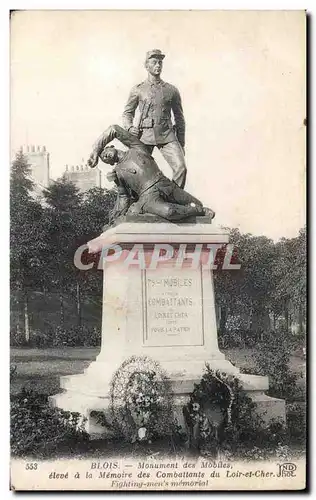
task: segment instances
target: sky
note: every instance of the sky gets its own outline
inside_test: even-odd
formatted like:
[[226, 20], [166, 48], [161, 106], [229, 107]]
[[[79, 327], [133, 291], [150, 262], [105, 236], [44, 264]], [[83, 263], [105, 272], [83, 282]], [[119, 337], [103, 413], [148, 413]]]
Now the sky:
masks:
[[[110, 124], [121, 123], [121, 115], [131, 87], [147, 78], [144, 65], [145, 51], [158, 47], [166, 54], [162, 78], [176, 86], [181, 93], [186, 123], [186, 159], [188, 170], [186, 189], [216, 212], [215, 224], [238, 228], [242, 231], [273, 238], [294, 237], [305, 223], [305, 83], [305, 13], [300, 11], [17, 11], [11, 17], [11, 153], [23, 145], [45, 145], [50, 154], [52, 179], [62, 175], [66, 165], [77, 165], [88, 158], [94, 141]], [[157, 150], [154, 155], [165, 174], [171, 177], [171, 170]], [[101, 168], [105, 173], [109, 168], [101, 163]]]

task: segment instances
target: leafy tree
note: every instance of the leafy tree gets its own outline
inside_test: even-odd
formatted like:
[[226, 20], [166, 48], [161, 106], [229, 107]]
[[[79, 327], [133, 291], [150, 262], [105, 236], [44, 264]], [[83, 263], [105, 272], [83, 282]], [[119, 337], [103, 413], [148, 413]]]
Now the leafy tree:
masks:
[[61, 178], [52, 184], [45, 194], [45, 198], [47, 203], [49, 242], [51, 249], [51, 256], [49, 260], [47, 280], [51, 289], [58, 290], [60, 305], [60, 327], [64, 326], [64, 299], [66, 295], [75, 299], [77, 307], [77, 324], [81, 327], [82, 319], [82, 300], [97, 302], [100, 307], [100, 318], [101, 316], [101, 303], [102, 273], [93, 270], [85, 271], [77, 269], [74, 263], [74, 256], [77, 249], [102, 232], [102, 227], [108, 223], [109, 212], [114, 203], [115, 192], [100, 188], [94, 188], [85, 193], [80, 193], [76, 186], [65, 178]]
[[10, 277], [10, 282], [12, 298], [16, 305], [18, 317], [17, 324], [17, 333], [19, 338], [21, 338], [21, 332], [24, 331], [25, 341], [29, 341], [30, 330], [29, 325], [28, 294], [31, 289], [38, 288], [42, 283], [41, 269], [44, 264], [46, 245], [44, 236], [45, 228], [43, 206], [32, 197], [33, 182], [30, 178], [31, 171], [27, 159], [20, 150], [16, 155], [11, 168], [10, 195], [10, 268], [11, 272]]
[[[39, 202], [34, 197], [30, 166], [23, 152], [19, 150], [12, 164], [10, 194], [11, 226], [10, 236], [11, 294], [18, 311], [18, 334], [24, 333], [25, 340], [29, 341], [29, 323], [28, 300], [30, 292], [46, 290], [59, 293], [60, 331], [64, 326], [64, 299], [74, 300], [77, 305], [77, 325], [82, 327], [82, 304], [94, 304], [100, 312], [95, 319], [99, 324], [101, 316], [101, 306], [102, 272], [95, 267], [87, 271], [77, 269], [74, 264], [74, 254], [79, 247], [100, 234], [109, 221], [109, 214], [115, 202], [116, 191], [94, 187], [85, 193], [80, 193], [76, 186], [63, 177], [52, 183], [44, 192], [45, 204]], [[246, 343], [251, 337], [253, 341], [266, 338], [270, 328], [270, 318], [274, 317], [274, 323], [280, 318], [285, 318], [285, 331], [289, 331], [293, 314], [298, 316], [299, 331], [303, 333], [306, 314], [306, 227], [299, 232], [298, 238], [282, 239], [276, 243], [266, 237], [240, 233], [237, 229], [230, 230], [230, 241], [236, 249], [237, 261], [242, 265], [239, 271], [220, 270], [214, 273], [216, 300], [221, 310], [219, 325], [220, 335], [224, 336], [228, 333]]]
[[299, 318], [299, 325], [300, 333], [303, 334], [303, 323], [306, 323], [306, 307], [307, 285], [307, 249], [306, 245], [307, 243], [306, 226], [300, 230], [299, 235], [297, 239], [296, 251], [295, 268], [293, 275], [293, 281], [295, 284], [292, 300], [298, 304]]
[[103, 188], [96, 187], [87, 191], [84, 195], [82, 210], [83, 223], [85, 226], [85, 232], [84, 236], [87, 241], [99, 235], [103, 229], [109, 222], [109, 214], [114, 205], [116, 198], [116, 191]]
[[233, 245], [237, 254], [237, 260], [242, 269], [231, 271], [220, 269], [216, 275], [215, 280], [216, 292], [218, 296], [218, 302], [222, 309], [220, 324], [220, 330], [221, 334], [225, 334], [227, 325], [229, 322], [245, 332], [249, 332], [254, 339], [258, 334], [263, 335], [264, 330], [269, 327], [269, 311], [270, 303], [269, 299], [271, 291], [273, 287], [273, 281], [271, 277], [271, 268], [274, 257], [274, 245], [273, 241], [263, 236], [259, 237], [248, 234], [241, 234], [237, 229], [230, 230], [230, 241]]
[[82, 195], [74, 184], [70, 182], [64, 177], [54, 182], [45, 190], [44, 195], [47, 204], [46, 213], [47, 217], [48, 241], [50, 249], [50, 254], [48, 258], [45, 271], [47, 287], [52, 291], [58, 291], [60, 307], [60, 326], [64, 327], [64, 303], [65, 293], [70, 291], [74, 286], [75, 278], [75, 270], [73, 262], [74, 254], [77, 248], [78, 242], [82, 234], [81, 213]]
[[291, 315], [298, 317], [299, 333], [303, 333], [303, 325], [306, 320], [306, 291], [307, 287], [306, 278], [306, 227], [300, 230], [298, 237], [290, 239], [282, 238], [276, 245], [276, 250], [277, 256], [274, 262], [273, 270], [273, 274], [275, 286], [272, 295], [275, 318], [284, 316], [285, 320], [285, 328], [289, 330], [291, 319]]
[[241, 267], [239, 271], [226, 271], [221, 269], [215, 273], [215, 283], [216, 299], [221, 311], [219, 326], [220, 336], [224, 336], [229, 328], [230, 339], [239, 330], [244, 335], [248, 333], [253, 341], [263, 338], [269, 331], [271, 327], [271, 317], [275, 318], [273, 327], [276, 331], [276, 319], [285, 317], [285, 329], [289, 332], [291, 324], [291, 315], [297, 311], [300, 332], [304, 331], [304, 324], [306, 316], [306, 227], [300, 231], [298, 238], [289, 239], [283, 238], [277, 243], [263, 236], [254, 236], [250, 234], [242, 234], [236, 229], [230, 230], [230, 242], [234, 245]]
[[[115, 203], [116, 195], [115, 191], [97, 187], [91, 189], [84, 193], [83, 202], [81, 208], [81, 237], [78, 242], [78, 246], [85, 244], [92, 239], [100, 235], [105, 226], [109, 223], [109, 214]], [[102, 291], [102, 272], [97, 268], [98, 260], [98, 256], [96, 256], [94, 268], [86, 271], [76, 269], [76, 294], [78, 318], [78, 324], [81, 325], [81, 301], [84, 300], [97, 305], [99, 309], [100, 313], [98, 320], [101, 318]], [[88, 260], [94, 261], [93, 257]]]

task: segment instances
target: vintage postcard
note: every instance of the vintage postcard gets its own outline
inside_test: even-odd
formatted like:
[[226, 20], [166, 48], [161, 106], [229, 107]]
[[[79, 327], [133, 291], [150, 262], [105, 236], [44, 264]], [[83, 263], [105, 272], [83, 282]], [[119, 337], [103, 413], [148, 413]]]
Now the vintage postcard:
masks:
[[10, 304], [11, 490], [96, 490], [113, 491], [304, 490], [306, 486], [306, 237], [305, 204], [306, 136], [306, 11], [197, 11], [28, 10], [11, 12]]

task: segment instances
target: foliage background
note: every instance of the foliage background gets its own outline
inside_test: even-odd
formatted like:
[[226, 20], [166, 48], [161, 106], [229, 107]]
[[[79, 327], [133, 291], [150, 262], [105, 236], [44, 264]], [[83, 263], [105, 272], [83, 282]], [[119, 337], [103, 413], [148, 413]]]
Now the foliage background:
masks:
[[[76, 186], [63, 177], [54, 182], [44, 191], [42, 199], [36, 198], [30, 176], [30, 166], [22, 152], [18, 152], [11, 168], [10, 205], [11, 212], [10, 251], [11, 339], [11, 345], [55, 346], [64, 345], [72, 346], [89, 345], [94, 346], [100, 344], [102, 272], [95, 269], [88, 271], [78, 271], [73, 263], [73, 256], [77, 248], [99, 234], [108, 222], [108, 216], [115, 199], [115, 192], [100, 188], [91, 189], [82, 195]], [[283, 238], [276, 242], [266, 237], [240, 233], [237, 229], [230, 229], [230, 239], [236, 249], [235, 260], [241, 264], [241, 270], [227, 271], [220, 269], [214, 273], [216, 302], [219, 328], [219, 340], [221, 347], [253, 346], [271, 336], [273, 332], [283, 331], [286, 337], [297, 341], [304, 338], [306, 321], [306, 228], [302, 228], [297, 237], [289, 239]]]

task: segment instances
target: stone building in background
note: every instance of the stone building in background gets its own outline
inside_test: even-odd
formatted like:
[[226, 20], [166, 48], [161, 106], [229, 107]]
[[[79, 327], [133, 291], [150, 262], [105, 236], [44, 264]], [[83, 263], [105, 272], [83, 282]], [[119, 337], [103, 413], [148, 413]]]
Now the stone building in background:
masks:
[[[22, 147], [22, 151], [25, 157], [26, 157], [31, 168], [31, 179], [34, 184], [34, 189], [33, 187], [35, 197], [43, 198], [43, 190], [49, 186], [52, 181], [50, 174], [50, 155], [46, 150], [46, 146], [38, 146], [30, 145]], [[81, 164], [82, 165], [70, 166], [66, 165], [66, 169], [64, 173], [65, 178], [74, 183], [81, 192], [85, 192], [92, 188], [99, 187], [105, 187], [108, 183], [105, 179], [100, 169], [90, 169], [85, 163], [83, 158]]]
[[22, 149], [23, 153], [27, 158], [31, 168], [31, 177], [34, 183], [34, 190], [40, 194], [42, 190], [48, 187], [50, 182], [50, 154], [46, 150], [45, 146], [33, 146], [24, 146]]
[[86, 165], [81, 164], [76, 166], [70, 166], [66, 165], [66, 170], [64, 174], [66, 178], [70, 181], [74, 183], [81, 192], [85, 192], [92, 188], [98, 187], [102, 187], [101, 172], [98, 168], [91, 169]]

